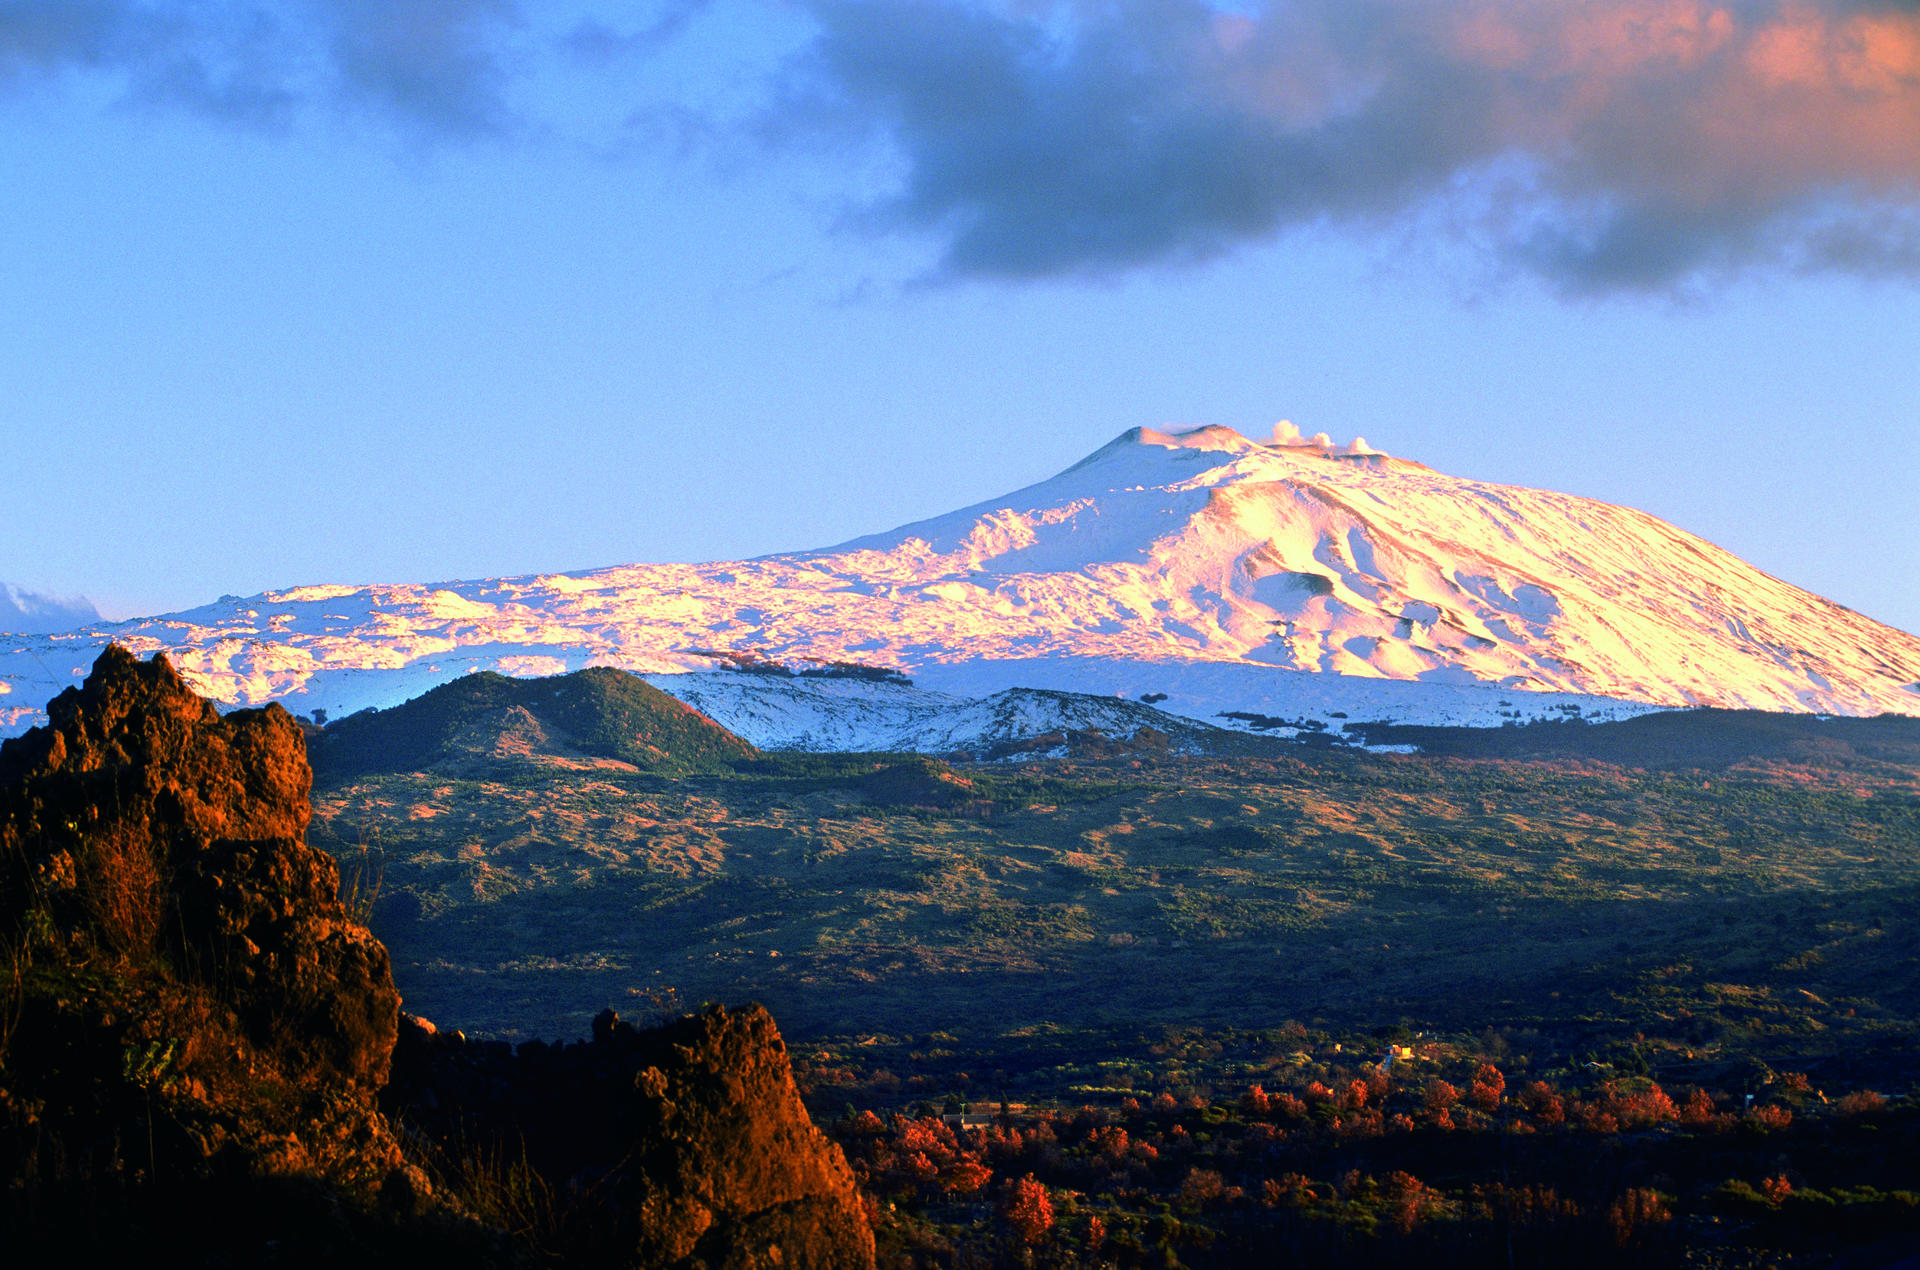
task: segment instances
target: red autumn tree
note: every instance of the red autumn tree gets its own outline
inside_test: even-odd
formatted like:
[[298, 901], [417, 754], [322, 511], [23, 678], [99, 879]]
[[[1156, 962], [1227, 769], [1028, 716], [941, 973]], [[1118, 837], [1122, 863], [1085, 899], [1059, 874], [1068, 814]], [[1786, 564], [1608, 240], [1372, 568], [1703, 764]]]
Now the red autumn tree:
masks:
[[1031, 1247], [1040, 1244], [1054, 1224], [1053, 1207], [1047, 1189], [1031, 1173], [1007, 1185], [999, 1213], [1021, 1244]]
[[1467, 1096], [1469, 1102], [1483, 1111], [1492, 1112], [1498, 1108], [1505, 1089], [1505, 1076], [1492, 1064], [1481, 1064], [1475, 1072]]

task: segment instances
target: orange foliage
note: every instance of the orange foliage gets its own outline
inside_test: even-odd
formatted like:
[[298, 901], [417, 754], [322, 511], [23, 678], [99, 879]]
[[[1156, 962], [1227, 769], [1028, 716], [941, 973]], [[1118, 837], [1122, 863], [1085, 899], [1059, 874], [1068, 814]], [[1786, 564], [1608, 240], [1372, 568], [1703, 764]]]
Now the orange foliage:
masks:
[[1343, 1128], [1349, 1135], [1366, 1137], [1381, 1136], [1386, 1130], [1386, 1119], [1380, 1108], [1366, 1107], [1354, 1111], [1334, 1123], [1335, 1128]]
[[1719, 1120], [1712, 1097], [1705, 1089], [1696, 1088], [1688, 1096], [1681, 1113], [1681, 1122], [1693, 1126], [1706, 1126], [1716, 1124]]
[[1211, 1204], [1235, 1200], [1241, 1197], [1243, 1193], [1240, 1188], [1227, 1186], [1222, 1175], [1218, 1171], [1196, 1168], [1190, 1169], [1180, 1188], [1178, 1202], [1181, 1207], [1190, 1211], [1196, 1211]]
[[867, 1112], [854, 1120], [853, 1127], [859, 1137], [843, 1145], [863, 1183], [876, 1191], [899, 1193], [923, 1189], [948, 1194], [972, 1194], [991, 1181], [991, 1172], [975, 1148], [963, 1145], [951, 1127], [935, 1116], [909, 1120], [896, 1114], [889, 1125], [881, 1126], [878, 1118]]
[[1879, 1111], [1884, 1108], [1886, 1100], [1880, 1093], [1869, 1090], [1851, 1092], [1839, 1099], [1837, 1106], [1840, 1113], [1845, 1116], [1853, 1117]]
[[1499, 1107], [1505, 1088], [1505, 1079], [1503, 1074], [1491, 1064], [1481, 1064], [1475, 1073], [1467, 1095], [1468, 1101], [1482, 1110], [1491, 1113]]
[[1672, 1212], [1665, 1198], [1655, 1191], [1634, 1187], [1626, 1192], [1610, 1206], [1607, 1215], [1607, 1225], [1616, 1245], [1624, 1247], [1635, 1242], [1671, 1221]]
[[1403, 1234], [1410, 1233], [1419, 1222], [1437, 1214], [1443, 1207], [1443, 1197], [1413, 1175], [1397, 1170], [1390, 1173], [1384, 1182], [1385, 1204], [1390, 1222]]
[[1472, 1214], [1484, 1220], [1497, 1220], [1511, 1225], [1528, 1226], [1571, 1220], [1580, 1217], [1581, 1210], [1575, 1202], [1562, 1197], [1551, 1187], [1529, 1185], [1509, 1186], [1503, 1182], [1474, 1186], [1469, 1193]]
[[1559, 1125], [1565, 1121], [1565, 1101], [1543, 1081], [1535, 1080], [1524, 1087], [1517, 1100], [1525, 1112], [1539, 1124], [1547, 1126]]
[[1312, 1180], [1298, 1172], [1291, 1172], [1267, 1179], [1263, 1182], [1261, 1204], [1268, 1208], [1291, 1207], [1303, 1207], [1314, 1203], [1318, 1198], [1314, 1191]]
[[1053, 1206], [1046, 1187], [1029, 1174], [1009, 1184], [1003, 1196], [1000, 1214], [1021, 1244], [1031, 1247], [1041, 1243], [1054, 1224]]
[[1611, 1081], [1603, 1085], [1599, 1098], [1579, 1109], [1582, 1124], [1591, 1131], [1605, 1133], [1675, 1121], [1680, 1118], [1680, 1110], [1658, 1084], [1651, 1084], [1644, 1090], [1626, 1090]]

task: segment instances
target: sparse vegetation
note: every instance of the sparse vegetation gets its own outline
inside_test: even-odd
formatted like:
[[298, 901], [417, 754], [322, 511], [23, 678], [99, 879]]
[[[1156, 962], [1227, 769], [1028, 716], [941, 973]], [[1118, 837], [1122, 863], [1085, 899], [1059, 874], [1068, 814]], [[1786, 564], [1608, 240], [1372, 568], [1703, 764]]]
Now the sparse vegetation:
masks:
[[753, 747], [633, 675], [604, 667], [546, 679], [517, 679], [491, 672], [467, 675], [390, 710], [361, 712], [309, 737], [314, 762], [342, 772], [410, 771], [445, 763], [510, 772], [517, 758], [535, 753], [592, 765], [594, 759], [670, 775], [713, 770], [755, 754]]
[[[831, 1126], [875, 1202], [883, 1248], [898, 1265], [1020, 1264], [1034, 1254], [1055, 1265], [1311, 1265], [1748, 1266], [1788, 1257], [1797, 1265], [1826, 1265], [1846, 1251], [1884, 1256], [1920, 1243], [1920, 1106], [1910, 1098], [1833, 1097], [1806, 1075], [1749, 1063], [1693, 1071], [1708, 1082], [1682, 1087], [1560, 1052], [1544, 1038], [1506, 1030], [1475, 1036], [1410, 1035], [1406, 1039], [1290, 1022], [1276, 1029], [1033, 1030], [967, 1043], [952, 1035], [849, 1038], [802, 1048], [799, 1058], [816, 1119]], [[1008, 1210], [1017, 1191], [1031, 1213], [1043, 1195], [1053, 1222], [1017, 1227]]]
[[1442, 1027], [1518, 1025], [1640, 1034], [1658, 1049], [1707, 1055], [1754, 1045], [1833, 1055], [1899, 1042], [1918, 1010], [1914, 934], [1900, 918], [1920, 900], [1920, 798], [1911, 775], [1760, 764], [1708, 772], [1643, 771], [1585, 762], [1531, 763], [1311, 751], [1294, 758], [945, 766], [888, 756], [770, 755], [717, 774], [672, 781], [636, 772], [522, 765], [484, 778], [434, 772], [344, 779], [322, 772], [314, 838], [351, 855], [362, 825], [380, 825], [385, 886], [375, 917], [414, 1004], [489, 1028], [551, 1031], [580, 1009], [670, 985], [693, 999], [759, 998], [802, 1035], [849, 1027], [915, 1032], [1012, 1017], [1080, 1026], [1115, 1020], [1257, 1024], [1317, 1015]]
[[[1308, 1264], [1752, 1266], [1780, 1253], [1824, 1265], [1841, 1249], [1920, 1239], [1914, 1083], [1920, 1078], [1920, 943], [1905, 916], [1920, 907], [1920, 762], [1907, 761], [1900, 724], [1808, 751], [1805, 731], [1705, 749], [1703, 765], [1383, 754], [1310, 746], [1274, 758], [1186, 759], [1136, 752], [1118, 758], [970, 765], [885, 755], [768, 755], [684, 779], [523, 761], [510, 770], [321, 777], [317, 829], [380, 822], [390, 891], [375, 913], [412, 1004], [503, 1034], [544, 1030], [543, 1002], [625, 1004], [675, 988], [688, 999], [762, 999], [784, 1021], [818, 1122], [830, 1124], [866, 1185], [884, 1256], [899, 1265], [1254, 1265], [1282, 1250]], [[1610, 738], [1602, 727], [1569, 723], [1559, 735]]]

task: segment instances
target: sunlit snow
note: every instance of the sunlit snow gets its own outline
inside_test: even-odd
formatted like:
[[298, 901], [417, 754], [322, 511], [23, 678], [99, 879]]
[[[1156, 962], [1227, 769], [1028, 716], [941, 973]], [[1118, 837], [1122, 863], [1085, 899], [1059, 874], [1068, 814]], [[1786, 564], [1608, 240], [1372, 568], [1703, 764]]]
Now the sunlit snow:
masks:
[[[1136, 428], [1053, 478], [993, 501], [818, 551], [708, 564], [633, 564], [570, 574], [403, 586], [304, 586], [130, 622], [0, 640], [0, 734], [17, 733], [43, 717], [34, 705], [78, 680], [107, 641], [168, 654], [200, 690], [233, 705], [279, 700], [299, 714], [392, 705], [471, 670], [540, 675], [604, 664], [647, 674], [668, 691], [701, 692], [720, 720], [755, 738], [748, 710], [762, 711], [765, 737], [803, 732], [823, 682], [770, 679], [753, 692], [786, 682], [790, 719], [774, 721], [770, 704], [719, 707], [720, 685], [748, 677], [714, 671], [714, 652], [856, 663], [902, 670], [925, 692], [891, 697], [862, 682], [875, 735], [912, 738], [916, 710], [932, 717], [1011, 688], [1057, 689], [1132, 700], [1163, 693], [1160, 709], [1217, 724], [1230, 712], [1275, 717], [1494, 723], [1567, 711], [1598, 718], [1637, 707], [1707, 704], [1843, 714], [1914, 710], [1920, 641], [1758, 571], [1728, 553], [1647, 514], [1570, 495], [1452, 478], [1355, 440], [1342, 446], [1282, 423], [1265, 444], [1218, 426], [1175, 435]], [[859, 727], [843, 735], [820, 722], [817, 743], [852, 744]]]

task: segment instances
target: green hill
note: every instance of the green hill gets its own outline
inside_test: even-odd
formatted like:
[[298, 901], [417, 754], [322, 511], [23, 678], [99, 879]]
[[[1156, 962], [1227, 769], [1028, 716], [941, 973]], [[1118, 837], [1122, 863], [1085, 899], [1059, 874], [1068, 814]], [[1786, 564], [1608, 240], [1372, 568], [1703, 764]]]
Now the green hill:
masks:
[[342, 779], [370, 773], [447, 770], [464, 773], [523, 765], [564, 768], [627, 764], [642, 771], [672, 776], [713, 771], [758, 754], [754, 747], [696, 711], [628, 673], [610, 668], [592, 668], [561, 676], [526, 680], [488, 672], [467, 675], [388, 710], [361, 712], [310, 736], [310, 758], [320, 779]]
[[1836, 717], [1761, 711], [1704, 708], [1658, 712], [1616, 722], [1598, 723], [1547, 721], [1501, 728], [1429, 727], [1373, 723], [1352, 723], [1344, 730], [1371, 745], [1411, 744], [1430, 756], [1519, 760], [1586, 760], [1652, 770], [1719, 770], [1742, 764], [1802, 764], [1834, 771], [1909, 771], [1920, 764], [1920, 717], [1886, 714], [1869, 718]]

